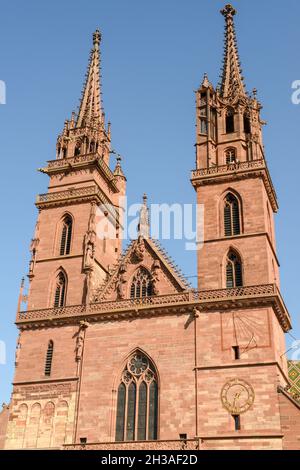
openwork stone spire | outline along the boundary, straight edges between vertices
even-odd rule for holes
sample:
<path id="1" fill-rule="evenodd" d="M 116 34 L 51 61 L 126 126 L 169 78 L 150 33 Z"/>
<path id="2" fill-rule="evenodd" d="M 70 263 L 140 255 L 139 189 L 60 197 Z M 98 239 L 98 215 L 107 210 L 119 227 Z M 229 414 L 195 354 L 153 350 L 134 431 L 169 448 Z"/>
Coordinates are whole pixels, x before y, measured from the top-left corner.
<path id="1" fill-rule="evenodd" d="M 227 4 L 223 10 L 221 10 L 221 14 L 225 17 L 225 29 L 224 62 L 222 73 L 221 92 L 221 96 L 225 98 L 230 97 L 236 97 L 241 95 L 245 96 L 246 94 L 245 88 L 243 80 L 238 51 L 235 29 L 233 17 L 236 15 L 236 11 L 231 4 Z"/>
<path id="2" fill-rule="evenodd" d="M 103 113 L 101 101 L 100 78 L 100 49 L 101 33 L 97 29 L 93 35 L 93 47 L 91 51 L 90 58 L 86 80 L 83 91 L 77 120 L 76 127 L 82 127 L 88 125 L 98 124 L 103 121 Z"/>

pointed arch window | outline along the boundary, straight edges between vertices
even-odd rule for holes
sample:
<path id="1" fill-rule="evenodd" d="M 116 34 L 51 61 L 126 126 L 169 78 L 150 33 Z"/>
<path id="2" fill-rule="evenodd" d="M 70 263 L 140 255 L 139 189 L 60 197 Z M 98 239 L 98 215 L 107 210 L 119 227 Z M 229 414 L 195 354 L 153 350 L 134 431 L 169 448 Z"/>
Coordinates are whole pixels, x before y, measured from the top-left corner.
<path id="1" fill-rule="evenodd" d="M 50 376 L 51 374 L 52 364 L 53 354 L 54 344 L 52 340 L 50 340 L 48 344 L 46 355 L 45 364 L 45 368 L 44 372 L 46 376 Z"/>
<path id="2" fill-rule="evenodd" d="M 234 164 L 237 162 L 236 153 L 236 149 L 232 148 L 225 150 L 225 155 L 226 163 L 227 165 Z"/>
<path id="3" fill-rule="evenodd" d="M 63 218 L 61 235 L 60 250 L 60 256 L 62 256 L 70 254 L 71 243 L 72 235 L 72 226 L 73 224 L 71 216 L 67 215 Z"/>
<path id="4" fill-rule="evenodd" d="M 233 252 L 235 251 L 230 251 L 228 254 L 227 258 L 226 267 L 226 288 L 230 288 L 241 287 L 243 286 L 243 284 L 242 265 L 241 260 L 237 253 Z"/>
<path id="5" fill-rule="evenodd" d="M 63 272 L 60 272 L 57 277 L 56 282 L 55 288 L 54 305 L 55 308 L 59 308 L 64 306 L 65 304 L 66 290 L 66 278 Z"/>
<path id="6" fill-rule="evenodd" d="M 118 389 L 115 441 L 156 440 L 158 432 L 158 381 L 154 366 L 150 360 L 142 353 L 138 351 L 131 355 L 123 371 Z"/>
<path id="7" fill-rule="evenodd" d="M 240 205 L 238 199 L 232 193 L 228 193 L 224 201 L 224 231 L 226 237 L 238 235 L 241 233 L 240 210 Z"/>
<path id="8" fill-rule="evenodd" d="M 76 144 L 74 151 L 74 156 L 79 156 L 81 153 L 81 144 Z"/>
<path id="9" fill-rule="evenodd" d="M 250 117 L 246 114 L 245 113 L 243 117 L 244 125 L 244 131 L 246 134 L 250 134 L 251 132 L 251 126 Z"/>
<path id="10" fill-rule="evenodd" d="M 130 295 L 131 298 L 141 298 L 148 297 L 153 295 L 153 284 L 151 276 L 149 272 L 144 268 L 140 268 L 135 275 L 133 279 L 131 284 Z"/>
<path id="11" fill-rule="evenodd" d="M 234 117 L 234 113 L 233 109 L 229 109 L 226 114 L 226 134 L 235 132 Z"/>

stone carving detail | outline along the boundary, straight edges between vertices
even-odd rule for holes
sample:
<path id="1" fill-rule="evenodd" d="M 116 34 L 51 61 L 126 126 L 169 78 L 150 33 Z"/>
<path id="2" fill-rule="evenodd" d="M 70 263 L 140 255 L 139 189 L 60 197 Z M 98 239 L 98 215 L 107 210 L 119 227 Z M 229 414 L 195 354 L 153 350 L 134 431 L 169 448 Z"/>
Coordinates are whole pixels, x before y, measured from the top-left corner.
<path id="1" fill-rule="evenodd" d="M 88 326 L 89 326 L 88 322 L 82 321 L 81 320 L 80 325 L 76 338 L 76 361 L 81 361 L 83 352 L 85 336 L 85 331 Z"/>
<path id="2" fill-rule="evenodd" d="M 17 367 L 19 363 L 20 354 L 21 350 L 21 334 L 19 334 L 17 342 L 16 350 L 15 355 L 15 366 Z"/>
<path id="3" fill-rule="evenodd" d="M 96 235 L 96 224 L 95 220 L 96 216 L 96 204 L 92 202 L 88 229 L 85 235 L 84 240 L 84 269 L 93 269 L 95 251 Z"/>
<path id="4" fill-rule="evenodd" d="M 145 252 L 145 248 L 144 241 L 141 235 L 139 237 L 134 247 L 133 252 L 133 257 L 136 262 L 140 262 L 144 260 Z"/>
<path id="5" fill-rule="evenodd" d="M 160 275 L 161 267 L 160 262 L 159 260 L 155 260 L 152 266 L 151 272 L 152 276 L 152 289 L 153 295 L 159 295 L 159 287 L 158 287 L 160 279 Z"/>
<path id="6" fill-rule="evenodd" d="M 120 266 L 118 276 L 116 282 L 116 286 L 117 298 L 120 299 L 124 299 L 126 294 L 125 287 L 126 281 L 127 283 L 126 274 L 127 269 L 125 263 L 122 263 Z"/>
<path id="7" fill-rule="evenodd" d="M 35 229 L 34 238 L 32 239 L 30 247 L 31 257 L 29 264 L 29 278 L 32 278 L 34 274 L 34 270 L 36 258 L 37 250 L 39 243 L 39 224 L 40 226 L 39 219 L 36 224 Z"/>

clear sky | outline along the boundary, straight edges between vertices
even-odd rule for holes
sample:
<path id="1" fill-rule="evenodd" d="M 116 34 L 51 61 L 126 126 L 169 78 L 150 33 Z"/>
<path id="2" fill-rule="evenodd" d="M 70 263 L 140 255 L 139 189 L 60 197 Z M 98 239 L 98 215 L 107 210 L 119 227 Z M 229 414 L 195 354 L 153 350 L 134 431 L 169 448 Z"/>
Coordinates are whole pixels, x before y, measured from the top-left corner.
<path id="1" fill-rule="evenodd" d="M 224 21 L 219 12 L 226 2 L 215 0 L 126 0 L 46 1 L 29 0 L 25 2 L 12 0 L 1 4 L 0 55 L 0 79 L 6 82 L 8 103 L 0 105 L 1 185 L 1 291 L 0 340 L 6 343 L 7 359 L 5 366 L 0 364 L 0 402 L 9 400 L 11 390 L 16 334 L 14 323 L 20 280 L 28 272 L 29 248 L 37 213 L 34 204 L 35 195 L 46 191 L 48 178 L 35 170 L 55 157 L 55 143 L 64 121 L 78 105 L 89 54 L 92 33 L 98 26 L 103 33 L 102 52 L 103 97 L 106 116 L 112 123 L 113 147 L 124 156 L 123 167 L 127 177 L 129 202 L 137 202 L 145 191 L 152 203 L 195 202 L 195 194 L 189 182 L 190 171 L 194 166 L 195 121 L 194 91 L 200 83 L 205 71 L 214 84 L 218 82 L 222 56 Z M 298 300 L 300 255 L 299 250 L 299 139 L 300 107 L 291 103 L 292 81 L 300 79 L 299 45 L 300 39 L 299 0 L 235 0 L 234 5 L 238 11 L 236 26 L 241 60 L 248 90 L 258 89 L 258 95 L 264 106 L 263 117 L 268 123 L 264 131 L 267 160 L 279 198 L 280 212 L 276 217 L 278 250 L 281 267 L 282 292 L 293 319 L 295 337 L 300 338 Z M 163 244 L 188 277 L 196 274 L 196 257 L 194 252 L 186 252 L 182 241 L 168 241 Z"/>

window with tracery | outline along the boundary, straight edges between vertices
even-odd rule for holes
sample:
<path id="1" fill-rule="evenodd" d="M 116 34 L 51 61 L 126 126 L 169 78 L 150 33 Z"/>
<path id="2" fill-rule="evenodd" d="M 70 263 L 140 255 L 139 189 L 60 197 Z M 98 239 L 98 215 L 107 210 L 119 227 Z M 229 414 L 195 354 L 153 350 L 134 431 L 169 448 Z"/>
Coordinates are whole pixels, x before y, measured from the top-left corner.
<path id="1" fill-rule="evenodd" d="M 70 254 L 71 243 L 72 233 L 72 220 L 71 216 L 67 215 L 63 218 L 61 235 L 60 248 L 60 256 L 62 256 Z"/>
<path id="2" fill-rule="evenodd" d="M 240 214 L 240 207 L 238 199 L 231 193 L 228 193 L 224 201 L 224 231 L 226 237 L 232 236 L 239 235 L 241 231 Z"/>
<path id="3" fill-rule="evenodd" d="M 131 298 L 141 298 L 151 296 L 153 295 L 153 284 L 151 276 L 149 272 L 144 268 L 140 268 L 135 275 L 132 281 L 131 285 L 130 294 Z"/>
<path id="4" fill-rule="evenodd" d="M 242 287 L 243 285 L 242 264 L 240 258 L 237 253 L 233 252 L 235 251 L 230 251 L 228 254 L 227 258 L 226 269 L 226 287 L 229 288 Z"/>
<path id="5" fill-rule="evenodd" d="M 54 300 L 54 307 L 57 308 L 63 307 L 65 305 L 66 289 L 66 278 L 63 272 L 60 272 L 57 277 L 56 282 Z"/>
<path id="6" fill-rule="evenodd" d="M 131 355 L 122 374 L 118 390 L 117 405 L 116 428 L 115 437 L 116 441 L 151 440 L 156 440 L 158 432 L 158 388 L 157 377 L 154 366 L 150 360 L 142 353 L 138 351 Z"/>

